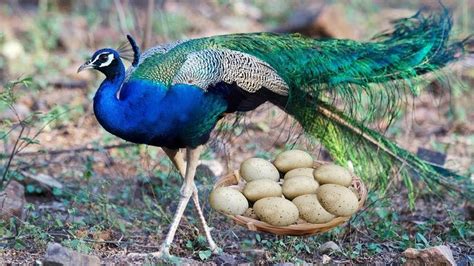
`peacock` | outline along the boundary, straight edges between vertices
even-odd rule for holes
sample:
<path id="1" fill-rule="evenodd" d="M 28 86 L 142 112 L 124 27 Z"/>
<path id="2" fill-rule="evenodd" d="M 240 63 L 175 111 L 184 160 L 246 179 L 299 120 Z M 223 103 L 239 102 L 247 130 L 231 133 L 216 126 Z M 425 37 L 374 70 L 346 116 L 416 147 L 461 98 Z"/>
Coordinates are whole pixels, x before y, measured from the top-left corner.
<path id="1" fill-rule="evenodd" d="M 243 113 L 253 110 L 265 102 L 274 104 L 298 121 L 308 138 L 320 141 L 336 162 L 345 165 L 349 160 L 357 167 L 356 171 L 367 181 L 385 186 L 390 176 L 400 176 L 410 191 L 410 198 L 414 197 L 413 180 L 424 181 L 428 188 L 435 189 L 439 187 L 460 188 L 468 195 L 474 195 L 473 185 L 453 172 L 429 163 L 406 151 L 367 125 L 376 118 L 393 119 L 409 94 L 418 95 L 417 79 L 428 73 L 437 78 L 442 78 L 441 68 L 467 54 L 467 40 L 455 41 L 450 40 L 452 21 L 449 11 L 443 11 L 427 15 L 420 12 L 411 17 L 395 21 L 392 31 L 379 34 L 370 42 L 335 39 L 316 40 L 296 34 L 250 33 L 224 35 L 180 41 L 154 47 L 142 53 L 132 36 L 127 36 L 134 53 L 130 68 L 126 70 L 119 51 L 109 48 L 97 50 L 78 70 L 95 69 L 106 75 L 94 97 L 93 108 L 98 122 L 109 132 L 127 141 L 161 147 L 170 158 L 184 179 L 176 212 L 167 235 L 156 256 L 169 256 L 169 249 L 188 201 L 192 198 L 211 250 L 218 251 L 202 212 L 194 179 L 199 157 L 213 130 L 221 119 L 231 113 Z"/>

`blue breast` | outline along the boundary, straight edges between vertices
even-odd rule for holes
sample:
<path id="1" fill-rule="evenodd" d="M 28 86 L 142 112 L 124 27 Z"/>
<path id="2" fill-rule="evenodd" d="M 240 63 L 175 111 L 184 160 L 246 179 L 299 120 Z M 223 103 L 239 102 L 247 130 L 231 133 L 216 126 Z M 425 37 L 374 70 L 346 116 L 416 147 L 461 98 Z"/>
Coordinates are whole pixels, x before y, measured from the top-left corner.
<path id="1" fill-rule="evenodd" d="M 144 80 L 132 80 L 123 84 L 119 101 L 116 96 L 117 88 L 111 83 L 104 82 L 99 89 L 94 99 L 94 110 L 99 123 L 109 132 L 119 137 L 131 142 L 171 148 L 195 147 L 206 142 L 209 138 L 211 132 L 220 117 L 227 107 L 227 103 L 221 95 L 204 91 L 198 87 L 182 84 L 173 86 L 169 88 L 163 85 Z"/>

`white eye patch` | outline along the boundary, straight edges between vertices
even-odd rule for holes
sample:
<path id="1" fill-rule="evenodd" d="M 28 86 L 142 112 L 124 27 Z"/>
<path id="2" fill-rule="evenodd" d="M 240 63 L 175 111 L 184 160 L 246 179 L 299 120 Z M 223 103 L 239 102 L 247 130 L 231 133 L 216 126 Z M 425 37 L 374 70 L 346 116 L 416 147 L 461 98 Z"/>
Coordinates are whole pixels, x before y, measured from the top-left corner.
<path id="1" fill-rule="evenodd" d="M 102 63 L 99 67 L 102 67 L 110 65 L 111 63 L 114 59 L 114 55 L 112 54 L 108 54 L 108 58 L 106 62 Z"/>
<path id="2" fill-rule="evenodd" d="M 99 65 L 99 67 L 104 67 L 110 65 L 111 63 L 114 59 L 114 55 L 111 53 L 105 52 L 96 56 L 92 62 L 90 63 L 93 64 L 97 62 L 103 55 L 107 55 L 107 61 L 104 62 Z M 103 60 L 102 58 L 101 62 Z"/>

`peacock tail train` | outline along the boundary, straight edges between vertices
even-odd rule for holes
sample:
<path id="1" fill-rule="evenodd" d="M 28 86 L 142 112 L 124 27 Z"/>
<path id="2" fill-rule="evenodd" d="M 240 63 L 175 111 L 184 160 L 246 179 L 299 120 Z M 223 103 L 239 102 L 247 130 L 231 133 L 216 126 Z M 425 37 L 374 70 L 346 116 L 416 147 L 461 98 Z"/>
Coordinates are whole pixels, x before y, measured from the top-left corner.
<path id="1" fill-rule="evenodd" d="M 441 188 L 446 188 L 452 192 L 459 192 L 470 199 L 474 199 L 474 186 L 471 180 L 441 167 L 425 161 L 405 150 L 376 131 L 367 127 L 367 124 L 377 118 L 393 119 L 405 102 L 407 94 L 418 95 L 417 79 L 423 74 L 436 71 L 466 53 L 465 48 L 466 40 L 458 42 L 449 42 L 449 35 L 452 24 L 450 14 L 446 13 L 424 17 L 419 13 L 412 17 L 395 22 L 395 30 L 391 33 L 382 34 L 377 37 L 378 42 L 370 46 L 352 47 L 348 45 L 343 48 L 327 49 L 327 53 L 321 59 L 321 67 L 312 70 L 321 73 L 321 78 L 310 84 L 303 84 L 298 91 L 292 94 L 286 108 L 303 127 L 308 135 L 319 140 L 329 152 L 335 161 L 342 165 L 347 165 L 348 161 L 352 162 L 358 174 L 371 184 L 385 190 L 393 176 L 399 176 L 409 191 L 410 204 L 413 206 L 416 194 L 413 180 L 425 182 L 429 189 L 437 191 Z M 436 79 L 442 78 L 442 73 L 434 73 Z M 336 109 L 337 103 L 342 108 Z"/>
<path id="2" fill-rule="evenodd" d="M 443 188 L 458 192 L 470 198 L 474 198 L 474 187 L 471 181 L 467 178 L 425 161 L 405 150 L 376 131 L 369 128 L 365 125 L 378 118 L 393 119 L 405 102 L 408 94 L 418 95 L 418 80 L 421 75 L 439 70 L 465 53 L 464 48 L 466 41 L 450 42 L 449 35 L 452 24 L 449 14 L 445 12 L 441 14 L 424 17 L 419 13 L 412 17 L 396 21 L 394 32 L 378 35 L 375 43 L 361 43 L 345 40 L 314 41 L 316 46 L 302 54 L 279 55 L 282 57 L 293 57 L 288 62 L 301 61 L 301 70 L 299 64 L 287 66 L 291 81 L 289 99 L 283 108 L 301 124 L 307 135 L 320 141 L 337 163 L 344 165 L 351 161 L 359 175 L 370 184 L 384 190 L 394 176 L 399 176 L 409 191 L 410 204 L 414 204 L 416 193 L 413 180 L 425 182 L 429 189 L 436 190 Z M 435 73 L 435 78 L 442 78 L 442 73 Z M 266 63 L 275 59 L 265 58 Z"/>

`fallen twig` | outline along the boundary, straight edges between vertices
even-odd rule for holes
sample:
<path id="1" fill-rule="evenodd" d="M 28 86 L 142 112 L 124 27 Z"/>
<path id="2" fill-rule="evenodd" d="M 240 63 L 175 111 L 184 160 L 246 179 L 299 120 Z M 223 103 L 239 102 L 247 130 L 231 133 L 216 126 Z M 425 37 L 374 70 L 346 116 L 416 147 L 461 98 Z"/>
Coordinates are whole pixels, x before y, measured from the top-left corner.
<path id="1" fill-rule="evenodd" d="M 113 244 L 117 246 L 119 246 L 121 243 L 126 244 L 129 242 L 122 242 L 122 240 L 124 237 L 123 233 L 118 240 L 99 240 L 87 238 L 80 238 L 74 235 L 69 233 L 69 234 L 60 233 L 52 232 L 48 232 L 49 235 L 53 236 L 69 238 L 72 237 L 72 238 L 81 240 L 86 242 L 100 244 Z"/>
<path id="2" fill-rule="evenodd" d="M 24 127 L 23 124 L 21 124 L 22 126 L 19 134 L 18 137 L 15 142 L 11 153 L 10 154 L 8 161 L 6 163 L 2 177 L 2 179 L 0 185 L 0 189 L 3 189 L 4 182 L 7 180 L 7 174 L 14 156 L 15 156 L 15 153 L 20 140 L 25 129 L 25 125 Z M 6 185 L 5 186 L 6 188 Z"/>
<path id="3" fill-rule="evenodd" d="M 78 89 L 82 89 L 87 88 L 87 82 L 83 80 L 62 80 L 60 81 L 52 81 L 48 82 L 48 85 L 53 87 L 56 88 Z"/>
<path id="4" fill-rule="evenodd" d="M 91 152 L 112 149 L 130 147 L 135 145 L 137 144 L 131 143 L 120 143 L 122 144 L 117 144 L 105 146 L 90 148 L 92 147 L 84 147 L 67 149 L 49 150 L 42 150 L 31 152 L 22 152 L 15 155 L 17 156 L 35 156 L 44 154 L 45 155 L 56 155 L 66 153 L 72 153 Z"/>

